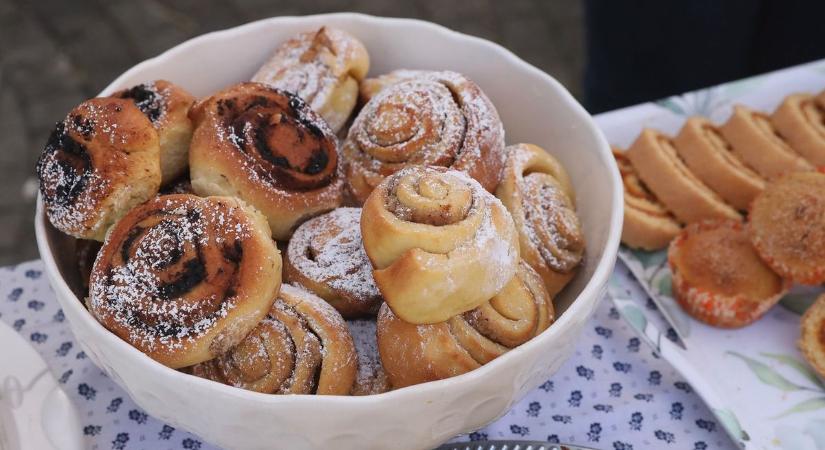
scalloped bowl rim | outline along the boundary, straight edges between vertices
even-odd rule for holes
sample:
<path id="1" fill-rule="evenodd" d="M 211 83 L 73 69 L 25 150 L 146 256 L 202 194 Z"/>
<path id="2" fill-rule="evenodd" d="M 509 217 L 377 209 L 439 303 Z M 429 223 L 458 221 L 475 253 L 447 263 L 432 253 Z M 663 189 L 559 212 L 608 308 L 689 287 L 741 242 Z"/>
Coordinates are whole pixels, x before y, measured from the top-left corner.
<path id="1" fill-rule="evenodd" d="M 238 399 L 269 405 L 286 405 L 311 401 L 321 408 L 330 405 L 366 406 L 391 401 L 398 401 L 427 392 L 432 393 L 479 381 L 508 363 L 515 355 L 533 351 L 553 341 L 558 333 L 572 320 L 579 310 L 585 310 L 589 306 L 580 300 L 590 298 L 598 302 L 614 266 L 620 238 L 623 212 L 622 190 L 618 170 L 614 168 L 611 172 L 613 194 L 608 239 L 595 271 L 575 300 L 550 328 L 536 337 L 477 369 L 452 378 L 424 383 L 379 394 L 359 396 L 273 395 L 244 390 L 186 374 L 160 364 L 108 331 L 87 312 L 79 299 L 74 305 L 61 305 L 83 310 L 84 327 L 89 328 L 97 339 L 114 340 L 120 351 L 125 352 L 142 361 L 146 369 L 173 382 L 200 384 Z M 190 39 L 134 66 L 122 74 L 98 95 L 106 95 L 114 91 L 121 81 L 148 66 L 164 62 L 192 47 L 264 26 L 271 22 L 299 20 L 310 18 L 341 16 L 388 23 L 410 23 L 429 28 L 432 32 L 446 34 L 451 38 L 489 47 L 524 70 L 533 72 L 562 92 L 570 112 L 583 118 L 589 132 L 597 134 L 600 145 L 600 158 L 611 158 L 606 140 L 584 109 L 560 83 L 544 72 L 524 61 L 505 48 L 488 40 L 454 31 L 440 25 L 416 19 L 380 17 L 356 13 L 333 13 L 307 16 L 283 16 L 264 19 L 227 29 L 204 34 Z M 38 194 L 35 225 L 38 248 L 48 273 L 56 275 L 51 278 L 55 289 L 64 291 L 72 298 L 77 298 L 61 276 L 46 238 L 45 221 L 41 195 Z"/>

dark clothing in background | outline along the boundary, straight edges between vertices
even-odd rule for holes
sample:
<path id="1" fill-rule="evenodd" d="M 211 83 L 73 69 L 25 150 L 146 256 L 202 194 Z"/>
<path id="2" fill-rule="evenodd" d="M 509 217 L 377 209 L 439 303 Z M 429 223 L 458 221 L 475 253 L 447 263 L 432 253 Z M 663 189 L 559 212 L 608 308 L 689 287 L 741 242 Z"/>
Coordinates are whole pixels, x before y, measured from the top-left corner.
<path id="1" fill-rule="evenodd" d="M 678 1 L 656 0 L 615 1 L 605 0 L 587 0 L 585 13 L 587 57 L 584 81 L 584 104 L 592 114 L 725 82 L 825 57 L 825 1 L 785 0 L 692 0 Z"/>

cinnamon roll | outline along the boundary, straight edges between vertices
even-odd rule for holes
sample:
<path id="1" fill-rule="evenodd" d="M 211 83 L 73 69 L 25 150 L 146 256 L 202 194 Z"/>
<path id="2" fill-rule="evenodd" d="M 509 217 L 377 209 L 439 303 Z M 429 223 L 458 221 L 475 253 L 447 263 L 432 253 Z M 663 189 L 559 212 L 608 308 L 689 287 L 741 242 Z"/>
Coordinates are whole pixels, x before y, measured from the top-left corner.
<path id="1" fill-rule="evenodd" d="M 285 281 L 303 286 L 328 302 L 346 318 L 352 318 L 375 315 L 382 301 L 381 295 L 372 276 L 372 267 L 363 247 L 360 225 L 361 208 L 339 208 L 333 211 L 305 222 L 296 231 L 288 243 L 284 271 Z"/>
<path id="2" fill-rule="evenodd" d="M 680 231 L 680 225 L 659 200 L 649 190 L 639 178 L 623 151 L 613 148 L 613 154 L 623 181 L 624 193 L 624 213 L 622 235 L 622 243 L 630 247 L 648 250 L 656 250 L 666 247 L 670 242 Z"/>
<path id="3" fill-rule="evenodd" d="M 490 192 L 494 191 L 500 179 L 504 161 L 504 131 L 496 109 L 477 84 L 461 74 L 453 72 L 405 71 L 401 80 L 384 88 L 367 103 L 353 122 L 342 148 L 346 163 L 346 172 L 349 188 L 357 201 L 364 202 L 371 191 L 387 176 L 409 165 L 440 166 L 466 172 Z"/>
<path id="4" fill-rule="evenodd" d="M 358 367 L 355 347 L 345 321 L 331 306 L 316 296 L 304 290 L 287 284 L 283 284 L 272 307 L 264 319 L 237 345 L 224 354 L 212 360 L 194 366 L 190 369 L 193 375 L 252 391 L 273 394 L 296 394 L 349 395 L 353 388 Z"/>
<path id="5" fill-rule="evenodd" d="M 197 104 L 191 112 L 196 126 L 190 150 L 190 171 L 192 187 L 198 195 L 228 195 L 240 197 L 259 210 L 268 218 L 273 238 L 281 240 L 288 239 L 297 225 L 304 220 L 332 209 L 341 204 L 343 181 L 340 171 L 336 138 L 325 122 L 300 99 L 292 94 L 257 83 L 244 83 L 228 88 Z"/>
<path id="6" fill-rule="evenodd" d="M 459 375 L 475 369 L 536 336 L 549 327 L 554 319 L 554 310 L 551 299 L 538 274 L 522 260 L 515 275 L 500 292 L 473 310 L 452 317 L 444 322 L 426 325 L 414 325 L 399 319 L 385 303 L 378 314 L 378 346 L 383 366 L 393 387 L 398 388 Z"/>
<path id="7" fill-rule="evenodd" d="M 800 337 L 798 344 L 802 354 L 808 362 L 821 377 L 825 377 L 825 294 L 821 294 L 816 300 L 807 310 L 803 316 L 801 322 Z"/>
<path id="8" fill-rule="evenodd" d="M 765 185 L 765 180 L 741 161 L 737 155 L 733 153 L 731 145 L 724 138 L 717 127 L 706 119 L 699 117 L 690 117 L 673 141 L 678 154 L 693 174 L 718 194 L 732 206 L 741 211 L 747 210 L 753 198 L 763 190 Z"/>
<path id="9" fill-rule="evenodd" d="M 366 49 L 358 39 L 343 30 L 330 27 L 322 27 L 315 31 L 301 33 L 281 44 L 270 58 L 253 77 L 252 81 L 264 83 L 293 93 L 300 97 L 322 116 L 333 131 L 338 132 L 347 121 L 357 101 L 359 83 L 366 75 L 369 69 L 369 56 Z"/>
<path id="10" fill-rule="evenodd" d="M 141 110 L 152 123 L 158 132 L 160 149 L 160 159 L 162 184 L 167 184 L 184 175 L 188 167 L 188 152 L 193 130 L 192 123 L 188 116 L 188 112 L 195 100 L 193 96 L 179 86 L 164 80 L 158 80 L 137 85 L 114 93 L 112 97 L 130 100 Z"/>
<path id="11" fill-rule="evenodd" d="M 751 110 L 745 106 L 737 105 L 728 121 L 720 127 L 720 131 L 727 141 L 731 143 L 734 152 L 748 165 L 765 178 L 769 180 L 790 172 L 812 170 L 814 167 L 793 150 L 773 125 L 767 115 Z"/>
<path id="12" fill-rule="evenodd" d="M 477 182 L 461 172 L 440 168 L 414 166 L 402 170 L 388 177 L 373 191 L 364 206 L 361 221 L 364 248 L 374 268 L 374 279 L 385 300 L 396 316 L 410 323 L 421 324 L 442 322 L 455 315 L 473 309 L 499 292 L 515 273 L 519 256 L 518 237 L 511 217 L 500 201 L 483 189 Z"/>
<path id="13" fill-rule="evenodd" d="M 521 258 L 540 274 L 551 297 L 556 295 L 572 278 L 583 258 L 585 243 L 580 223 L 575 211 L 575 195 L 567 172 L 557 160 L 540 147 L 530 144 L 518 144 L 506 148 L 507 158 L 503 178 L 496 191 L 496 195 L 512 215 L 519 237 Z"/>
<path id="14" fill-rule="evenodd" d="M 162 364 L 175 368 L 193 365 L 216 357 L 239 343 L 266 315 L 273 303 L 281 282 L 281 257 L 271 238 L 266 222 L 262 215 L 238 199 L 226 197 L 201 198 L 191 195 L 169 195 L 154 198 L 132 210 L 112 228 L 93 267 L 88 305 L 93 316 L 117 336 Z"/>
<path id="15" fill-rule="evenodd" d="M 787 141 L 790 146 L 815 167 L 825 166 L 825 106 L 818 104 L 813 95 L 805 94 L 795 94 L 787 97 L 771 116 L 771 120 L 776 129 Z"/>
<path id="16" fill-rule="evenodd" d="M 646 128 L 628 150 L 626 154 L 637 174 L 644 183 L 681 223 L 690 223 L 706 219 L 741 219 L 740 214 L 692 173 L 679 156 L 672 139 L 663 134 Z"/>
<path id="17" fill-rule="evenodd" d="M 159 189 L 161 178 L 158 135 L 151 123 L 132 102 L 111 98 L 96 98 L 84 102 L 72 110 L 53 130 L 37 163 L 40 191 L 47 216 L 52 224 L 61 231 L 77 238 L 102 241 L 108 228 L 132 208 L 155 195 Z"/>

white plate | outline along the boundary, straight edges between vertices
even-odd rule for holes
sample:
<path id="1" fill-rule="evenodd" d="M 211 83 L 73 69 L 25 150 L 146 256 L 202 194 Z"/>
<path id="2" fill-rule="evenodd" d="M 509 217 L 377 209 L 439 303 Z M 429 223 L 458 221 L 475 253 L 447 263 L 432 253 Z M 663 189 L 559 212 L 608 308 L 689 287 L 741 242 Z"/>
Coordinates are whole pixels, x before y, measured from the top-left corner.
<path id="1" fill-rule="evenodd" d="M 581 271 L 558 300 L 559 320 L 540 336 L 473 372 L 454 378 L 365 397 L 263 395 L 226 386 L 165 368 L 116 337 L 92 319 L 69 288 L 72 253 L 71 243 L 48 225 L 39 202 L 35 223 L 39 249 L 52 285 L 77 338 L 91 359 L 125 389 L 140 406 L 158 419 L 188 430 L 215 444 L 231 448 L 431 448 L 458 434 L 477 429 L 505 413 L 513 403 L 556 371 L 573 350 L 575 342 L 602 294 L 615 262 L 621 230 L 623 189 L 607 144 L 587 113 L 558 82 L 496 44 L 417 20 L 378 18 L 355 14 L 335 14 L 314 16 L 274 18 L 195 38 L 131 69 L 106 88 L 103 93 L 161 77 L 180 84 L 197 95 L 206 95 L 232 83 L 248 79 L 276 45 L 295 33 L 328 25 L 344 28 L 363 41 L 370 53 L 373 75 L 399 68 L 457 70 L 473 78 L 492 99 L 505 125 L 508 142 L 531 142 L 546 148 L 563 161 L 573 180 L 587 243 L 587 255 Z"/>

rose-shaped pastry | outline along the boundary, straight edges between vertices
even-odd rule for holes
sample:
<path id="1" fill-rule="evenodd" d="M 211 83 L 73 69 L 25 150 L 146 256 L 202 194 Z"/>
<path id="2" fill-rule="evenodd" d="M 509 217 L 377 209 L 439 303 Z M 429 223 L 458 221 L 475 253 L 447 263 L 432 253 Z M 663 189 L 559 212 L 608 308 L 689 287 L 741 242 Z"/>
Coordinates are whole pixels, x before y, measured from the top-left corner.
<path id="1" fill-rule="evenodd" d="M 287 240 L 298 224 L 306 219 L 335 208 L 342 202 L 343 180 L 340 173 L 336 138 L 323 120 L 304 101 L 292 94 L 257 83 L 243 83 L 228 88 L 197 104 L 191 111 L 196 127 L 190 150 L 190 170 L 192 189 L 199 195 L 227 195 L 240 197 L 262 212 L 267 217 L 275 239 Z"/>
<path id="2" fill-rule="evenodd" d="M 185 367 L 214 358 L 240 342 L 270 310 L 281 283 L 281 258 L 262 215 L 238 199 L 225 197 L 200 198 L 192 195 L 179 194 L 156 197 L 132 210 L 112 228 L 95 262 L 90 281 L 89 310 L 98 321 L 119 337 L 158 362 L 173 368 Z"/>
<path id="3" fill-rule="evenodd" d="M 394 81 L 374 95 L 359 113 L 350 129 L 342 149 L 346 163 L 346 174 L 350 190 L 358 202 L 363 202 L 384 177 L 410 165 L 442 166 L 466 172 L 492 193 L 500 179 L 503 166 L 504 131 L 496 109 L 477 84 L 461 74 L 453 72 L 403 71 L 396 75 L 387 75 Z"/>
<path id="4" fill-rule="evenodd" d="M 512 218 L 500 202 L 464 173 L 446 169 L 415 166 L 400 171 L 385 179 L 368 198 L 362 213 L 361 227 L 365 250 L 374 267 L 374 278 L 386 302 L 396 315 L 407 322 L 420 324 L 441 322 L 478 306 L 499 292 L 515 273 L 519 256 L 517 236 Z"/>

